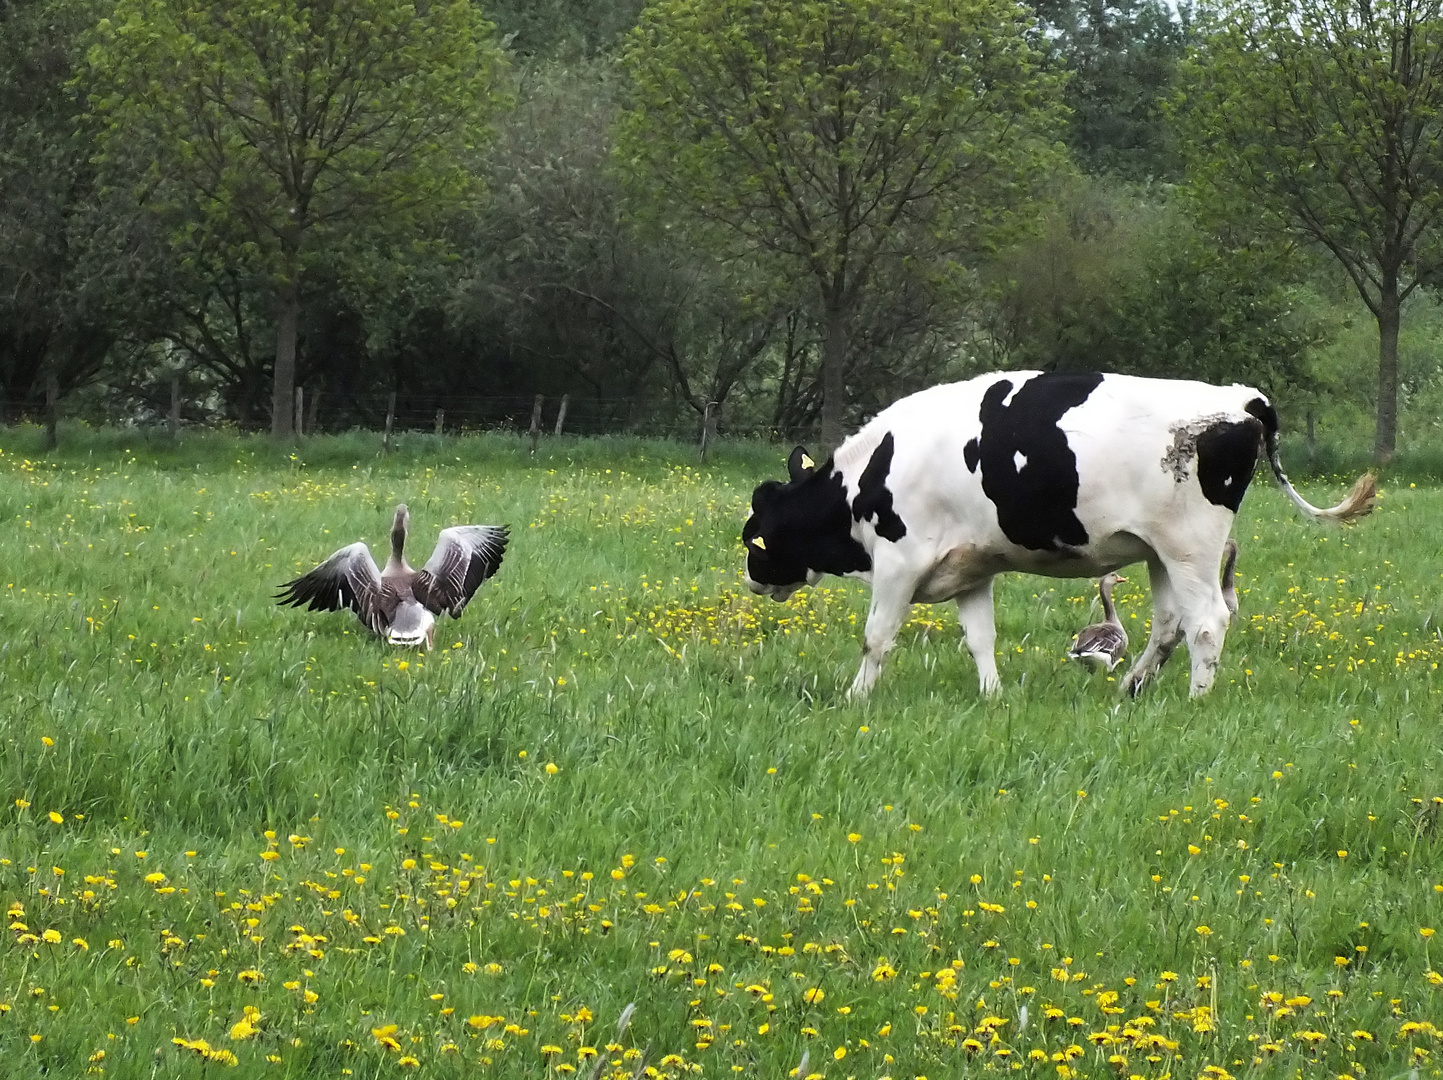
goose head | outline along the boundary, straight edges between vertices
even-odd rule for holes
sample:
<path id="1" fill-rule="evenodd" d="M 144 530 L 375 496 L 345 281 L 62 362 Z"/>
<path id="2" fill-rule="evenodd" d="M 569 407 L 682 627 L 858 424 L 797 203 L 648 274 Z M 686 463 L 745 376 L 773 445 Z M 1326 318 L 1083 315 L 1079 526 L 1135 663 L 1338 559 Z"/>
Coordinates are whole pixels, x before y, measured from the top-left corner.
<path id="1" fill-rule="evenodd" d="M 1115 572 L 1110 572 L 1099 579 L 1099 595 L 1103 605 L 1106 619 L 1110 622 L 1116 622 L 1117 618 L 1112 599 L 1112 591 L 1114 586 L 1119 583 L 1124 583 L 1128 580 Z"/>
<path id="2" fill-rule="evenodd" d="M 398 562 L 403 561 L 403 550 L 409 529 L 410 519 L 408 507 L 403 503 L 397 505 L 391 532 L 391 558 Z"/>

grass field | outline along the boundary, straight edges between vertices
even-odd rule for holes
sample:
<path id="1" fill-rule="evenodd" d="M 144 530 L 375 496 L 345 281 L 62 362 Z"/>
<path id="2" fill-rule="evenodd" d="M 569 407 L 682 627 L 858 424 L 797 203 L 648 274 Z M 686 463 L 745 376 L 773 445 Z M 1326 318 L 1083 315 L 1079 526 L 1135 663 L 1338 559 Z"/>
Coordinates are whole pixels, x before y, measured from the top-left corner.
<path id="1" fill-rule="evenodd" d="M 261 440 L 196 437 L 171 446 L 96 434 L 43 459 L 0 437 L 0 893 L 11 927 L 0 953 L 0 1076 L 208 1076 L 788 1076 L 908 1080 L 1015 1071 L 1028 1076 L 1438 1076 L 1443 1053 L 1443 951 L 1443 799 L 1439 615 L 1443 490 L 1391 480 L 1377 515 L 1348 532 L 1310 528 L 1260 476 L 1239 516 L 1241 607 L 1212 696 L 1189 703 L 1182 657 L 1135 703 L 1063 659 L 1072 631 L 1097 617 L 1088 584 L 1009 576 L 997 588 L 1002 695 L 982 702 L 950 608 L 918 608 L 868 705 L 843 699 L 858 660 L 866 587 L 833 579 L 778 606 L 744 590 L 738 536 L 752 485 L 783 470 L 777 447 L 731 448 L 705 468 L 682 446 L 620 441 L 550 442 L 534 460 L 512 439 L 412 440 L 385 460 L 366 436 L 313 440 L 293 454 Z M 410 503 L 417 563 L 445 524 L 510 522 L 506 564 L 429 654 L 401 653 L 360 635 L 354 618 L 276 609 L 273 586 L 358 538 L 382 548 L 395 502 Z M 1142 640 L 1149 603 L 1141 569 L 1119 591 L 1122 616 Z M 1314 503 L 1332 501 L 1351 478 L 1301 484 Z"/>

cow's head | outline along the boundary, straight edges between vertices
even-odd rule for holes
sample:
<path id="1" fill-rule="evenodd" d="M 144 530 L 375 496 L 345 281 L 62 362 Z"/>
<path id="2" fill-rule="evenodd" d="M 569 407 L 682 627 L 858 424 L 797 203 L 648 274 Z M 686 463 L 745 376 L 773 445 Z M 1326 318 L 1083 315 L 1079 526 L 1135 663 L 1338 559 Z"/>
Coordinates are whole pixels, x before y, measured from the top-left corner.
<path id="1" fill-rule="evenodd" d="M 742 539 L 747 551 L 746 585 L 754 592 L 783 602 L 804 585 L 815 584 L 825 573 L 838 574 L 869 570 L 871 562 L 864 548 L 851 534 L 853 519 L 842 478 L 829 461 L 817 468 L 803 447 L 797 446 L 788 458 L 788 482 L 765 481 L 753 491 L 751 514 L 743 528 Z"/>

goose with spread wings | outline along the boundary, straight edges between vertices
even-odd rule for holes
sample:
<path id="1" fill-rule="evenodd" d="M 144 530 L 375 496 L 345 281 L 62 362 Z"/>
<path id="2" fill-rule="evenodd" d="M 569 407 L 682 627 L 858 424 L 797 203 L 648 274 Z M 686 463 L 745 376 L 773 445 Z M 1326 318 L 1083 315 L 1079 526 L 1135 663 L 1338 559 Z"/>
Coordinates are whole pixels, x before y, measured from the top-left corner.
<path id="1" fill-rule="evenodd" d="M 410 524 L 409 508 L 401 503 L 396 509 L 391 535 L 391 552 L 384 568 L 379 570 L 366 543 L 359 542 L 338 550 L 313 570 L 282 585 L 276 598 L 278 603 L 318 611 L 352 610 L 369 630 L 396 645 L 433 647 L 436 618 L 444 613 L 458 619 L 481 583 L 499 569 L 509 538 L 506 526 L 464 525 L 443 529 L 429 561 L 418 571 L 406 562 L 403 552 Z"/>

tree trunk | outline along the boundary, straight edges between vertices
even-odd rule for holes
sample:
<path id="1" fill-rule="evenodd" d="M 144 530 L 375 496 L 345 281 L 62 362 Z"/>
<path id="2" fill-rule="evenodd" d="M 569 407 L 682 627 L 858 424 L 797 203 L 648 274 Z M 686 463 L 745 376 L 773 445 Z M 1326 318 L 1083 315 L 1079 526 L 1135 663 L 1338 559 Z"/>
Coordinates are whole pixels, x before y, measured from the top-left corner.
<path id="1" fill-rule="evenodd" d="M 280 286 L 277 293 L 277 334 L 273 389 L 271 435 L 276 438 L 287 438 L 294 434 L 294 400 L 299 301 L 297 283 L 293 272 L 288 281 Z"/>
<path id="2" fill-rule="evenodd" d="M 1379 464 L 1385 464 L 1391 460 L 1396 450 L 1398 375 L 1398 340 L 1400 320 L 1400 306 L 1397 273 L 1385 271 L 1376 312 L 1379 334 L 1379 363 L 1377 412 L 1374 459 Z"/>
<path id="3" fill-rule="evenodd" d="M 170 385 L 171 399 L 168 423 L 168 430 L 171 438 L 177 438 L 180 423 L 181 407 L 181 381 L 179 376 L 173 376 Z"/>
<path id="4" fill-rule="evenodd" d="M 822 373 L 823 395 L 821 415 L 821 432 L 822 454 L 831 454 L 843 440 L 843 426 L 845 411 L 845 365 L 848 343 L 847 313 L 843 305 L 832 297 L 824 297 L 824 324 L 822 355 Z"/>
<path id="5" fill-rule="evenodd" d="M 700 461 L 705 465 L 709 449 L 715 437 L 716 414 L 719 409 L 719 402 L 709 399 L 704 406 L 700 444 Z"/>

